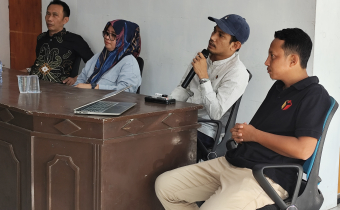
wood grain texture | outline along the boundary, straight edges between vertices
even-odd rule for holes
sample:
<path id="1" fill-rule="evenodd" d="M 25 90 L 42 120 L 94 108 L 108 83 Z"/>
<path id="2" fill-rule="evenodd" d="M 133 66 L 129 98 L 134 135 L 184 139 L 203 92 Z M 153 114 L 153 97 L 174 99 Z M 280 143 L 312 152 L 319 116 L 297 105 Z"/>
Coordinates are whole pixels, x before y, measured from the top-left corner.
<path id="1" fill-rule="evenodd" d="M 9 4 L 10 46 L 11 68 L 16 69 L 23 69 L 32 66 L 36 57 L 35 54 L 36 40 L 38 35 L 42 32 L 41 13 L 41 0 L 32 0 L 28 1 L 16 0 L 10 0 Z"/>
<path id="2" fill-rule="evenodd" d="M 5 119 L 9 119 L 5 110 L 9 111 L 14 118 L 9 121 L 0 121 L 0 140 L 12 145 L 14 154 L 20 165 L 20 171 L 16 169 L 14 159 L 8 148 L 0 145 L 0 167 L 8 162 L 12 169 L 7 171 L 0 170 L 0 175 L 13 178 L 7 186 L 0 180 L 0 188 L 5 186 L 5 190 L 0 190 L 0 202 L 4 202 L 5 209 L 16 209 L 19 203 L 14 200 L 2 199 L 10 189 L 12 195 L 20 194 L 20 210 L 75 210 L 108 210 L 115 209 L 132 210 L 141 209 L 162 210 L 163 208 L 155 194 L 154 185 L 157 176 L 162 173 L 175 168 L 194 163 L 196 159 L 197 129 L 200 125 L 197 121 L 197 113 L 202 105 L 179 102 L 169 105 L 149 103 L 144 101 L 145 95 L 124 92 L 105 100 L 121 102 L 133 102 L 137 105 L 119 116 L 74 115 L 73 109 L 92 101 L 97 100 L 112 91 L 102 90 L 82 89 L 45 81 L 40 81 L 40 88 L 42 92 L 38 94 L 20 94 L 18 88 L 17 74 L 23 74 L 16 70 L 4 68 L 3 77 L 4 82 L 0 89 L 0 113 L 4 112 Z M 70 121 L 82 130 L 65 129 Z M 171 127 L 163 122 L 164 118 L 169 118 L 169 124 L 176 126 Z M 20 177 L 20 189 L 17 183 L 18 173 Z M 123 129 L 124 125 L 128 129 L 131 133 Z"/>
<path id="3" fill-rule="evenodd" d="M 0 165 L 0 191 L 2 192 L 2 196 L 0 196 L 0 203 L 2 209 L 7 209 L 20 210 L 20 166 L 19 162 L 14 153 L 12 145 L 4 141 L 0 141 L 0 158 L 2 162 Z"/>
<path id="4" fill-rule="evenodd" d="M 75 164 L 70 156 L 60 155 L 57 154 L 52 161 L 47 163 L 47 196 L 48 210 L 56 210 L 61 209 L 68 210 L 79 210 L 79 182 L 80 176 L 79 167 Z"/>

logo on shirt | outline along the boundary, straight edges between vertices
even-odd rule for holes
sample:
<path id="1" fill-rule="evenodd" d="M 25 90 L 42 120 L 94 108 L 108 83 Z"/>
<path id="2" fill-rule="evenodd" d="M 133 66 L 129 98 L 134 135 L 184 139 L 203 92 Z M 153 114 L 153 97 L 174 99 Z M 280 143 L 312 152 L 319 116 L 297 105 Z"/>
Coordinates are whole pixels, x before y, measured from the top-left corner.
<path id="1" fill-rule="evenodd" d="M 286 100 L 282 106 L 281 108 L 282 110 L 286 110 L 292 106 L 292 101 L 290 100 Z"/>

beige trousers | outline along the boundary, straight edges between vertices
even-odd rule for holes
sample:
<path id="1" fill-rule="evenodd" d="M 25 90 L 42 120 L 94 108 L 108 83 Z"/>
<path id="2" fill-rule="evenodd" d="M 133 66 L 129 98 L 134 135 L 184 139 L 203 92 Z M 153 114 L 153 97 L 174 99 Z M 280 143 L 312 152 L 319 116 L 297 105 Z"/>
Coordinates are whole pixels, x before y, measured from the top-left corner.
<path id="1" fill-rule="evenodd" d="M 161 174 L 157 179 L 155 185 L 156 194 L 166 210 L 195 210 L 199 209 L 204 210 L 254 210 L 269 204 L 273 204 L 273 202 L 260 186 L 253 176 L 252 171 L 246 168 L 238 168 L 228 163 L 224 156 L 219 158 L 183 167 Z M 278 194 L 284 199 L 288 197 L 288 193 L 280 186 L 272 181 L 271 179 L 267 178 Z M 196 205 L 195 201 L 206 201 L 200 208 Z"/>

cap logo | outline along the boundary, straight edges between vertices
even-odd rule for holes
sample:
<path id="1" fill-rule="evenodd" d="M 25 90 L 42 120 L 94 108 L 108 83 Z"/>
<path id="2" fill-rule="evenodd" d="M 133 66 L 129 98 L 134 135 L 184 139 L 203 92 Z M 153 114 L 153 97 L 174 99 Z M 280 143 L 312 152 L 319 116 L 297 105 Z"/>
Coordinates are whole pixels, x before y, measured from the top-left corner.
<path id="1" fill-rule="evenodd" d="M 286 100 L 282 106 L 281 108 L 282 110 L 286 110 L 292 106 L 292 101 L 290 100 Z"/>

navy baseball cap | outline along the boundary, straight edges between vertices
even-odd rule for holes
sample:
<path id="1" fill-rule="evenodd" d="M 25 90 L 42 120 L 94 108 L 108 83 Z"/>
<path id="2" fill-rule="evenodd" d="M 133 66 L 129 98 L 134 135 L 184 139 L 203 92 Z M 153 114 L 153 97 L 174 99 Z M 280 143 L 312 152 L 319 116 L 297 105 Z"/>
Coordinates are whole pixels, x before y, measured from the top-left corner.
<path id="1" fill-rule="evenodd" d="M 208 17 L 209 20 L 216 22 L 220 29 L 226 33 L 227 33 L 236 37 L 236 39 L 242 43 L 246 42 L 249 37 L 250 31 L 249 25 L 248 24 L 244 18 L 238 15 L 234 14 L 229 14 L 231 15 L 227 15 L 220 19 L 217 19 L 212 17 Z"/>

